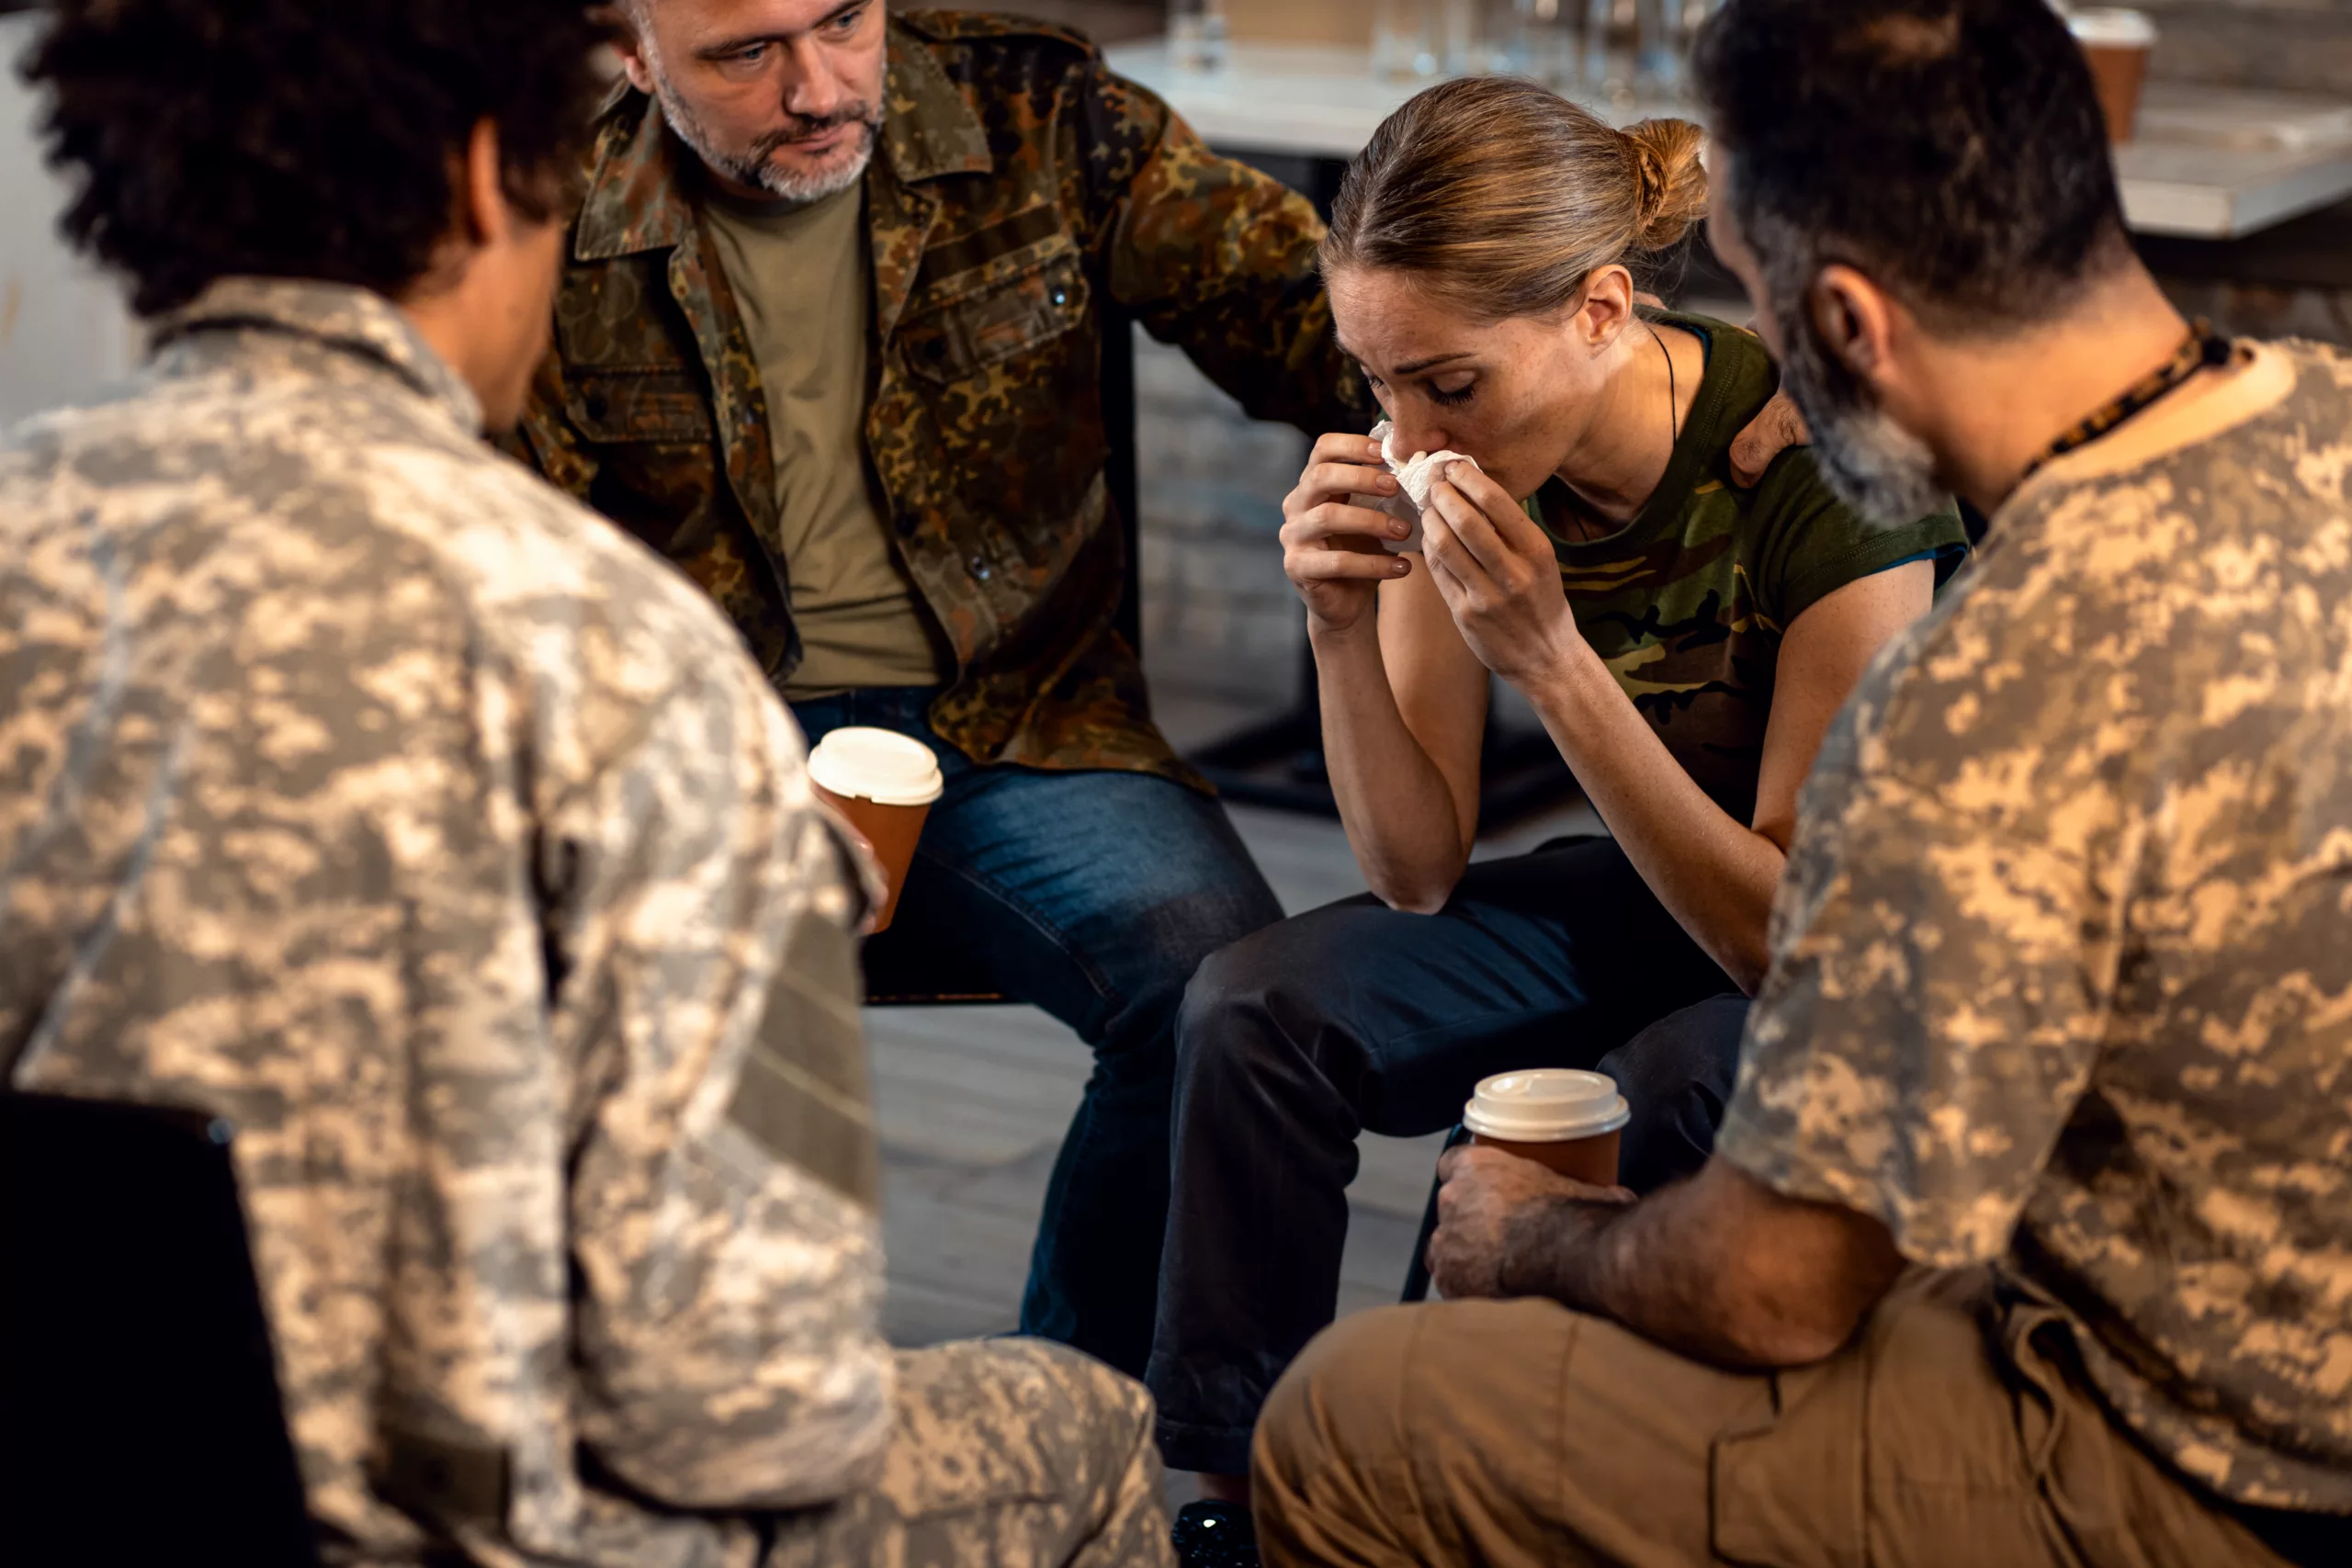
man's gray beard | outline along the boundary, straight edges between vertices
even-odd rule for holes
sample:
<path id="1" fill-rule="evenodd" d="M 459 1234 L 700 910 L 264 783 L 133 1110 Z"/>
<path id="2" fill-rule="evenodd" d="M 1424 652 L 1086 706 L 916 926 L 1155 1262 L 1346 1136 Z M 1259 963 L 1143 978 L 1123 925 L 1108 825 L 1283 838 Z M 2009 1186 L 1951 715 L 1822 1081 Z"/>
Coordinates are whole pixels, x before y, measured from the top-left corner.
<path id="1" fill-rule="evenodd" d="M 1781 313 L 1785 346 L 1783 381 L 1809 426 L 1818 468 L 1836 495 L 1864 520 L 1891 527 L 1928 515 L 1946 504 L 1945 489 L 1937 481 L 1934 456 L 1924 441 L 1897 423 L 1849 369 L 1830 355 L 1804 310 Z"/>
<path id="2" fill-rule="evenodd" d="M 864 144 L 855 158 L 839 169 L 819 176 L 800 175 L 775 166 L 770 160 L 771 147 L 752 154 L 730 154 L 718 148 L 689 105 L 672 87 L 665 73 L 657 68 L 651 71 L 657 96 L 669 125 L 709 169 L 741 185 L 756 187 L 792 203 L 808 204 L 852 188 L 859 182 L 870 162 L 877 140 L 878 117 L 864 123 Z"/>

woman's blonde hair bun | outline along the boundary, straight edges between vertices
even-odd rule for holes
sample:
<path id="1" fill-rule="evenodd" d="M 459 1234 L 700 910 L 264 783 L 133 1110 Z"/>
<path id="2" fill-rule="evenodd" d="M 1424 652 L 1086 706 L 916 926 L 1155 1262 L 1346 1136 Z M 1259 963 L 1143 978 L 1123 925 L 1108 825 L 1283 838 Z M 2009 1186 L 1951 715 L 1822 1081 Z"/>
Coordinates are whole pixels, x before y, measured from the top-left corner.
<path id="1" fill-rule="evenodd" d="M 1703 164 L 1704 133 L 1702 127 L 1682 119 L 1657 118 L 1635 123 L 1622 133 L 1636 185 L 1636 214 L 1632 247 L 1640 251 L 1659 251 L 1677 243 L 1708 211 L 1708 184 Z"/>
<path id="2" fill-rule="evenodd" d="M 1380 127 L 1343 179 L 1320 258 L 1326 275 L 1352 266 L 1407 272 L 1472 319 L 1490 321 L 1573 309 L 1598 268 L 1625 264 L 1642 288 L 1676 265 L 1675 251 L 1707 209 L 1702 128 L 1685 121 L 1654 118 L 1622 132 L 1538 83 L 1490 75 L 1447 82 L 1418 95 Z"/>

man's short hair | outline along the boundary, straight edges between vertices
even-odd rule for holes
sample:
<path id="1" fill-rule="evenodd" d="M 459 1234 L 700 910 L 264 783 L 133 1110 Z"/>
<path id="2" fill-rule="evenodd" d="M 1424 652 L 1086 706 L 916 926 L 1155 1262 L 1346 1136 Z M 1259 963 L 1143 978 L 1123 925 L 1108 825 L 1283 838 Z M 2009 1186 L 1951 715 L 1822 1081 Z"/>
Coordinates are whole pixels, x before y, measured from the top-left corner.
<path id="1" fill-rule="evenodd" d="M 1762 263 L 1779 310 L 1794 309 L 1822 265 L 1843 261 L 1871 276 L 1941 330 L 1993 333 L 2050 318 L 2130 254 L 2109 141 L 2087 64 L 2064 23 L 2044 0 L 1728 0 L 1699 38 L 1693 69 L 1715 138 L 1732 156 L 1731 210 Z"/>
<path id="2" fill-rule="evenodd" d="M 45 126 L 49 161 L 79 179 L 62 228 L 76 243 L 129 274 L 141 315 L 177 308 L 220 276 L 245 274 L 350 283 L 398 297 L 424 278 L 458 211 L 450 170 L 482 118 L 497 125 L 508 197 L 527 218 L 550 217 L 579 162 L 600 82 L 593 57 L 606 30 L 579 0 L 52 0 L 53 16 L 25 65 L 26 77 L 54 95 Z"/>

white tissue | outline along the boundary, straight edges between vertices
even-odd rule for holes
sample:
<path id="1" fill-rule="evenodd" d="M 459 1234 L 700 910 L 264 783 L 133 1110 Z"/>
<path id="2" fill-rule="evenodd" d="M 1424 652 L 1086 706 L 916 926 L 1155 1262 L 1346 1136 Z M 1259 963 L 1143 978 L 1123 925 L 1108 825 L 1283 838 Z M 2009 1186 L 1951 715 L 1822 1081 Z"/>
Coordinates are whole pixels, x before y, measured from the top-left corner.
<path id="1" fill-rule="evenodd" d="M 1406 539 L 1383 541 L 1389 553 L 1418 552 L 1422 548 L 1421 515 L 1427 507 L 1430 489 L 1443 477 L 1446 465 L 1460 460 L 1477 469 L 1476 460 L 1464 454 L 1447 450 L 1431 453 L 1416 453 L 1401 460 L 1396 447 L 1392 423 L 1384 420 L 1370 432 L 1371 438 L 1381 442 L 1385 462 L 1397 480 L 1400 493 L 1394 497 L 1355 496 L 1354 503 L 1400 518 L 1411 525 L 1411 533 Z"/>

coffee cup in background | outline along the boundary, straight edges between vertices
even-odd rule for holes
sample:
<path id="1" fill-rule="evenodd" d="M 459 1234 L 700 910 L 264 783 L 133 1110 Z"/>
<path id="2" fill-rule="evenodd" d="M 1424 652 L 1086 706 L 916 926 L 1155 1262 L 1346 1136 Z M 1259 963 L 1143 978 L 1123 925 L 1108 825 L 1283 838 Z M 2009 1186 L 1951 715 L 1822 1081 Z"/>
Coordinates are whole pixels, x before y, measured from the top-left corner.
<path id="1" fill-rule="evenodd" d="M 2124 143 L 2133 140 L 2140 100 L 2151 52 L 2158 36 L 2154 25 L 2147 15 L 2129 8 L 2074 8 L 2067 13 L 2068 27 L 2086 56 L 2112 143 Z"/>
<path id="2" fill-rule="evenodd" d="M 833 806 L 867 843 L 884 873 L 885 900 L 871 929 L 876 934 L 889 927 L 929 810 L 944 791 L 944 777 L 935 754 L 920 740 L 888 730 L 853 727 L 834 730 L 825 736 L 809 756 L 808 774 L 819 794 Z"/>
<path id="3" fill-rule="evenodd" d="M 1622 1131 L 1630 1120 L 1630 1108 L 1612 1079 L 1600 1073 L 1571 1069 L 1533 1069 L 1494 1076 L 1479 1082 L 1462 1119 L 1477 1144 L 1535 1161 L 1560 1174 L 1594 1186 L 1608 1187 L 1616 1184 Z"/>

